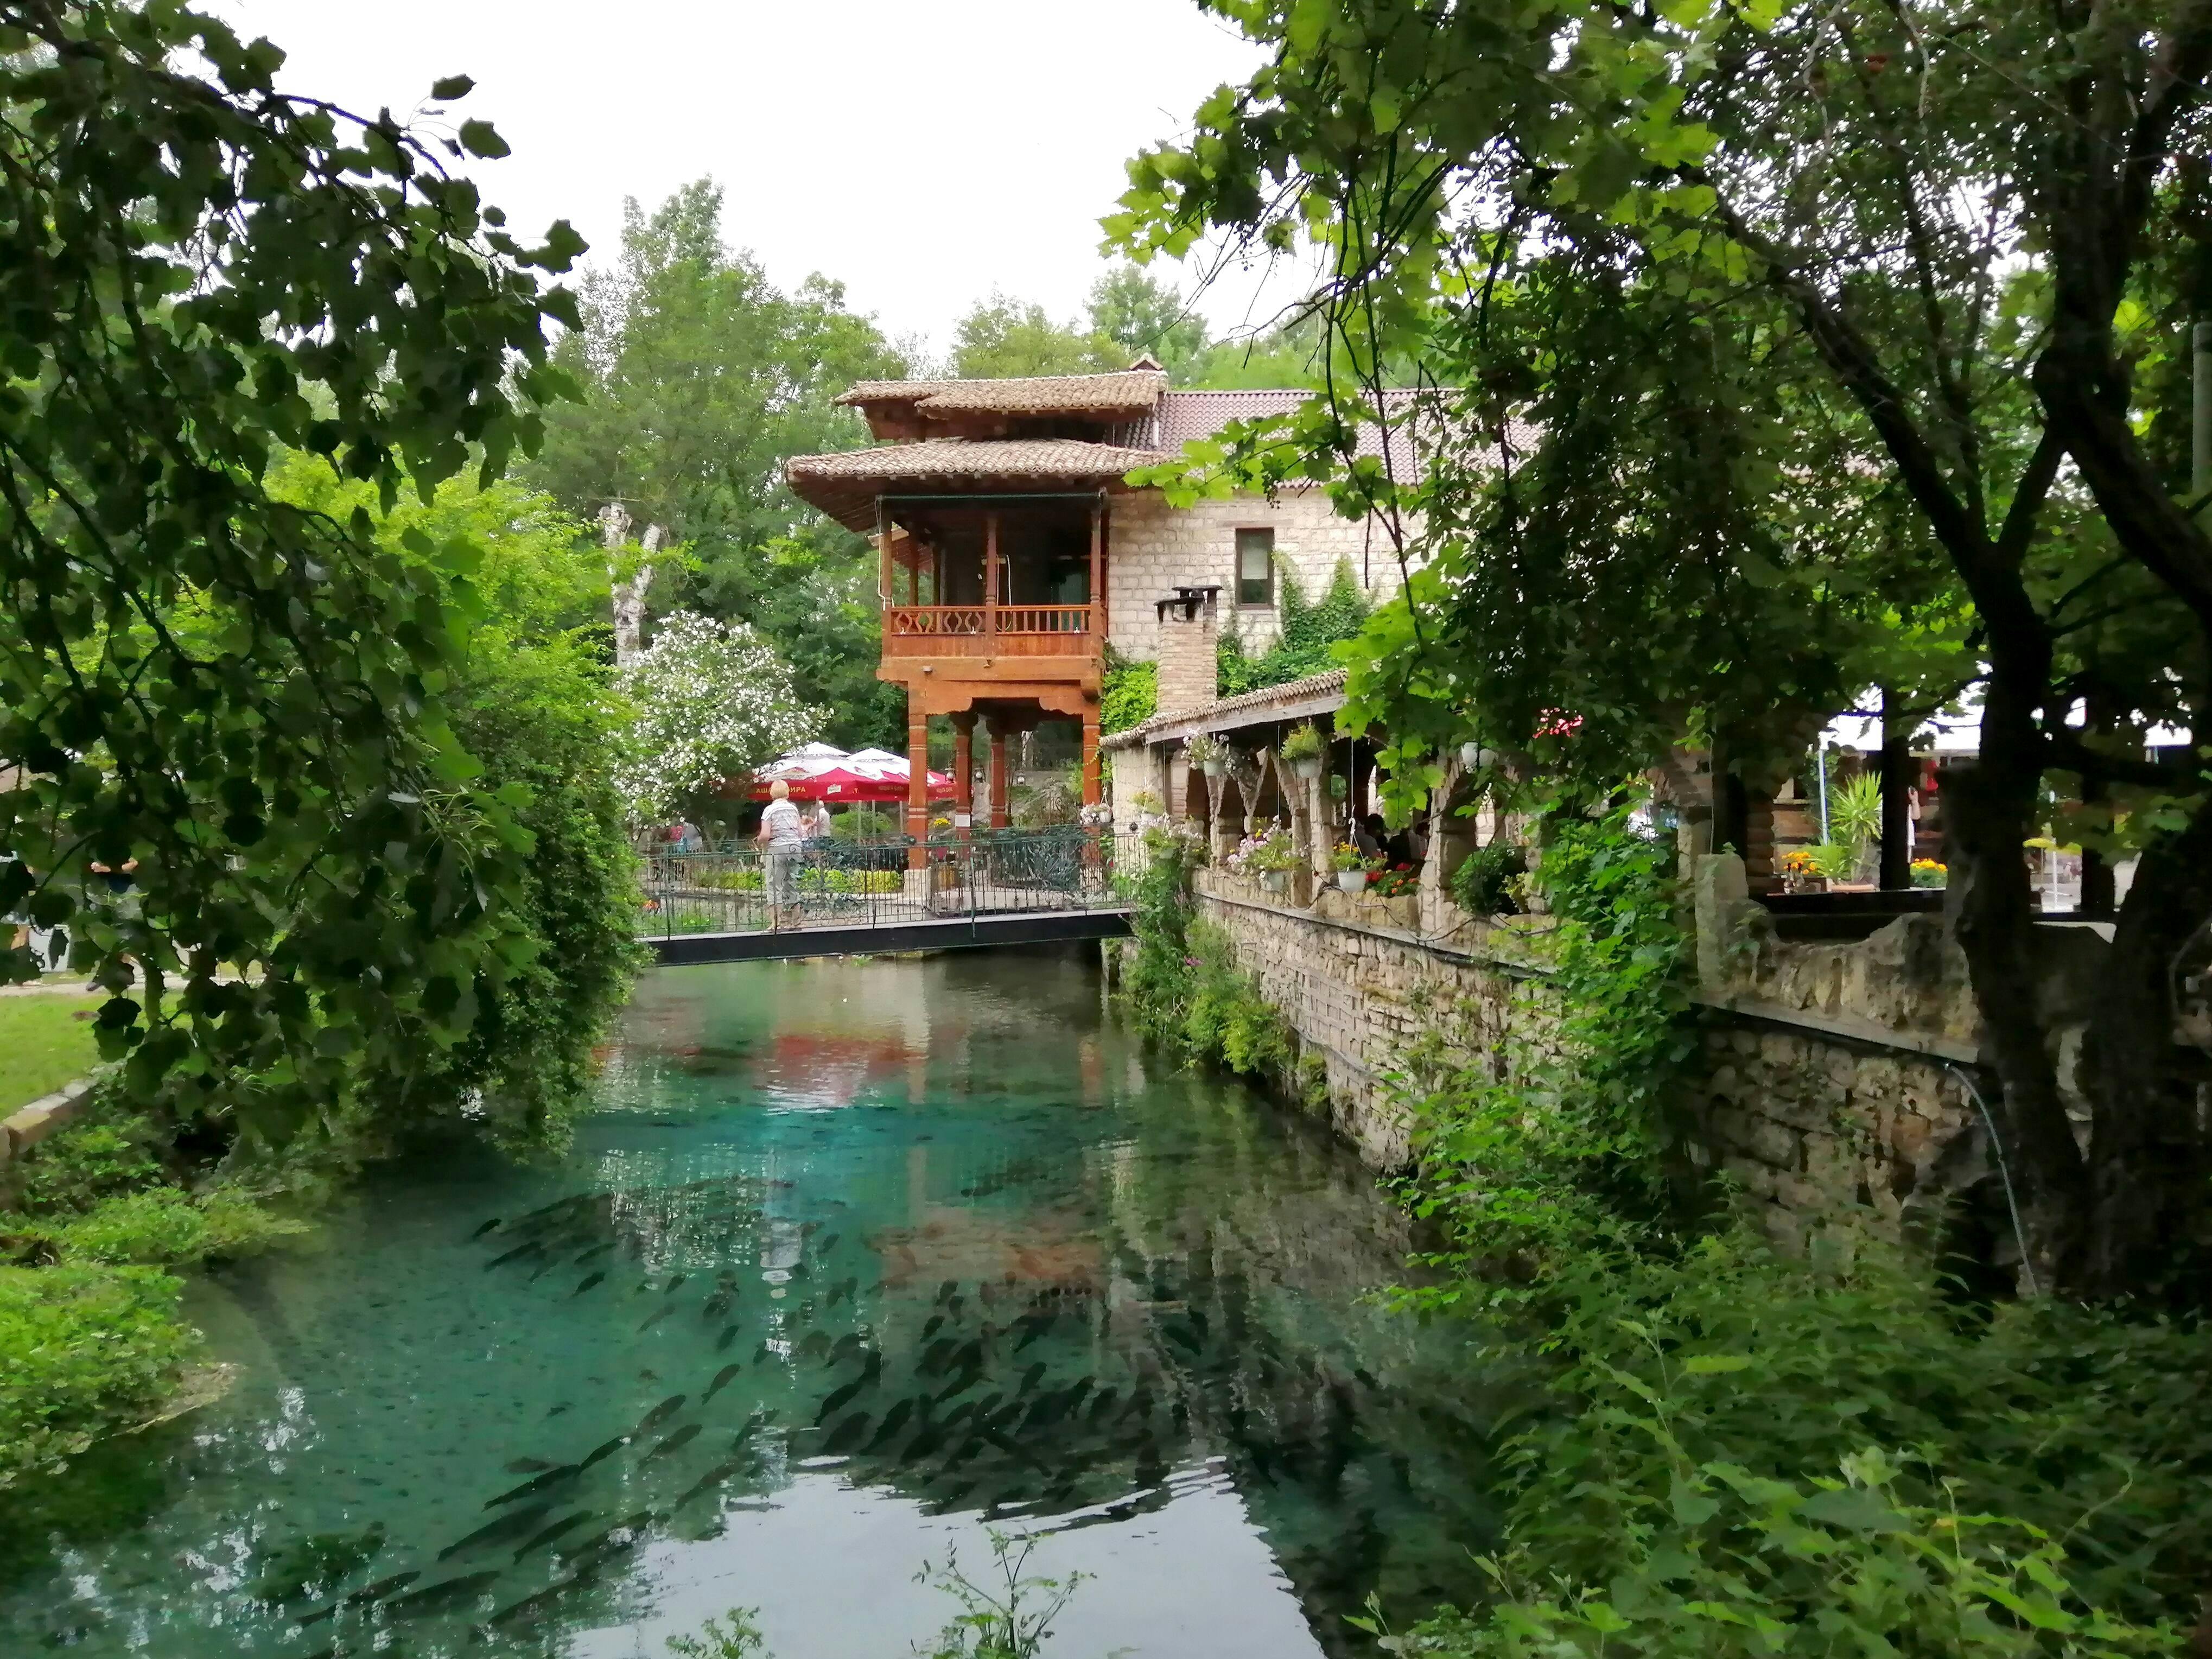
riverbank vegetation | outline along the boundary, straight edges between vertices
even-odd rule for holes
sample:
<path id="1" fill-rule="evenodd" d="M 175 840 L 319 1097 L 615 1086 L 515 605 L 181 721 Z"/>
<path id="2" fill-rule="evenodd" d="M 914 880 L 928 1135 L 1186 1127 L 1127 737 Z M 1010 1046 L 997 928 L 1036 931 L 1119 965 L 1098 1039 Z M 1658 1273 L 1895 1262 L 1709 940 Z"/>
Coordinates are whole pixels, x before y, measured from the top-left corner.
<path id="1" fill-rule="evenodd" d="M 1697 1171 L 1680 1109 L 1692 1044 L 1672 840 L 1649 832 L 1624 798 L 1599 811 L 1559 803 L 1538 819 L 1539 884 L 1559 922 L 1543 939 L 1547 975 L 1523 988 L 1557 1024 L 1557 1056 L 1470 1052 L 1453 1009 L 1432 1008 L 1431 1031 L 1402 1054 L 1395 1088 L 1415 1126 L 1416 1164 L 1401 1194 L 1433 1231 L 1419 1287 L 1392 1293 L 1407 1317 L 1463 1322 L 1474 1364 L 1528 1385 L 1529 1405 L 1496 1431 L 1509 1504 L 1505 1546 L 1487 1562 L 1492 1599 L 1399 1632 L 1396 1651 L 1469 1655 L 1882 1651 L 1953 1654 L 2168 1652 L 2196 1619 L 2212 1516 L 2194 1496 L 2212 1475 L 2212 1439 L 2191 1405 L 2212 1363 L 2212 1341 L 2197 1322 L 2054 1300 L 1989 1304 L 1947 1286 L 1939 1264 L 1844 1224 L 1818 1234 L 1806 1259 L 1780 1256 Z M 1295 1040 L 1218 936 L 1191 915 L 1182 843 L 1163 836 L 1121 979 L 1135 1023 L 1177 1053 L 1299 1087 Z"/>
<path id="2" fill-rule="evenodd" d="M 0 910 L 67 936 L 70 973 L 96 988 L 94 1109 L 6 1165 L 0 1222 L 0 1480 L 150 1411 L 191 1349 L 171 1269 L 260 1247 L 296 1226 L 288 1212 L 319 1183 L 433 1121 L 469 1127 L 519 1149 L 559 1144 L 635 961 L 634 866 L 609 750 L 625 718 L 605 664 L 606 572 L 580 525 L 501 475 L 542 437 L 542 405 L 567 389 L 549 360 L 548 326 L 579 320 L 559 278 L 581 246 L 564 225 L 527 244 L 447 163 L 503 151 L 489 125 L 464 118 L 447 140 L 276 90 L 283 54 L 179 6 L 12 7 L 5 15 L 10 252 L 0 283 L 24 333 L 0 428 L 0 565 L 10 588 L 0 727 Z M 432 90 L 441 112 L 471 90 L 458 76 Z M 33 977 L 39 964 L 14 949 L 6 975 Z"/>

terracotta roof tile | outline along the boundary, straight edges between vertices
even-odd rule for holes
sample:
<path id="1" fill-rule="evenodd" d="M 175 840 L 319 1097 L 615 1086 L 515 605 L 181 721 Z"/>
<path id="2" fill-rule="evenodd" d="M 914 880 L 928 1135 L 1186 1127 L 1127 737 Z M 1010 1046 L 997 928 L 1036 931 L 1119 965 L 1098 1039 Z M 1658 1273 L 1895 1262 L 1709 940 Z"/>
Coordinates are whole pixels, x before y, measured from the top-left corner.
<path id="1" fill-rule="evenodd" d="M 1118 750 L 1139 746 L 1154 732 L 1167 727 L 1231 728 L 1264 721 L 1268 711 L 1341 692 L 1348 677 L 1346 670 L 1335 669 L 1294 681 L 1260 689 L 1188 708 L 1163 711 L 1145 721 L 1102 739 L 1102 748 Z"/>
<path id="2" fill-rule="evenodd" d="M 1166 375 L 1154 370 L 1132 370 L 1109 374 L 986 380 L 860 381 L 837 400 L 848 405 L 909 403 L 925 417 L 986 414 L 1045 415 L 1094 413 L 1133 415 L 1149 414 L 1166 387 Z"/>
<path id="3" fill-rule="evenodd" d="M 881 493 L 952 491 L 979 486 L 1048 483 L 1083 485 L 1110 485 L 1134 468 L 1156 465 L 1168 458 L 1156 451 L 1060 439 L 1000 440 L 934 439 L 840 453 L 791 458 L 786 464 L 786 477 L 794 493 L 848 526 L 868 532 L 875 528 L 875 498 Z"/>

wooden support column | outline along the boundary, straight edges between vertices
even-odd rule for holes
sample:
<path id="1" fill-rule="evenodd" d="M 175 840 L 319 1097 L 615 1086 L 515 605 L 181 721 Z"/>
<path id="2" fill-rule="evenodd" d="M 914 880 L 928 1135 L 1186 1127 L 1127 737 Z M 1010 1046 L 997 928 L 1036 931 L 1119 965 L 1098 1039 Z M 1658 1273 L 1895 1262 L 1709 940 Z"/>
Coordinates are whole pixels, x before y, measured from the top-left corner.
<path id="1" fill-rule="evenodd" d="M 972 820 L 974 805 L 973 775 L 973 737 L 977 717 L 973 712 L 951 716 L 955 730 L 954 805 L 956 834 L 964 838 Z"/>
<path id="2" fill-rule="evenodd" d="M 999 514 L 994 511 L 985 514 L 985 558 L 984 631 L 987 641 L 991 641 L 987 650 L 994 650 L 997 634 L 997 611 L 1000 585 Z M 998 753 L 1002 744 L 995 720 L 993 728 L 994 754 Z"/>
<path id="3" fill-rule="evenodd" d="M 1089 587 L 1091 650 L 1095 653 L 1102 651 L 1106 633 L 1106 622 L 1103 591 L 1103 530 L 1104 509 L 1103 501 L 1095 504 L 1091 509 Z M 1086 762 L 1086 780 L 1090 777 L 1092 767 Z"/>
<path id="4" fill-rule="evenodd" d="M 1100 711 L 1097 703 L 1087 702 L 1082 719 L 1082 781 L 1083 802 L 1087 806 L 1098 805 L 1102 799 L 1100 741 Z"/>
<path id="5" fill-rule="evenodd" d="M 906 832 L 914 842 L 909 850 L 908 868 L 920 871 L 927 866 L 926 842 L 928 827 L 928 765 L 927 714 L 918 696 L 909 693 L 908 738 L 910 779 L 906 816 Z"/>
<path id="6" fill-rule="evenodd" d="M 880 563 L 879 583 L 879 602 L 885 606 L 894 604 L 894 562 L 891 550 L 893 532 L 890 520 L 886 517 L 882 520 L 878 535 Z"/>
<path id="7" fill-rule="evenodd" d="M 1007 733 L 1001 720 L 994 718 L 991 724 L 989 740 L 988 791 L 989 826 L 993 830 L 1010 828 Z"/>

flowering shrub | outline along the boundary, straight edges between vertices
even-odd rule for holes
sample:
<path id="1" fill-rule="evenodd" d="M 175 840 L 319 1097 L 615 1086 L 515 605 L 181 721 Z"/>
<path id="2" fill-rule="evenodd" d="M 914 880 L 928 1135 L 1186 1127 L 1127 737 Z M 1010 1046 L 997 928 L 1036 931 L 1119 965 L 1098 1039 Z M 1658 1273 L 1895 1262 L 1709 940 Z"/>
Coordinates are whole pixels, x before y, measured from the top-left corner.
<path id="1" fill-rule="evenodd" d="M 1380 860 L 1370 867 L 1372 871 L 1367 890 L 1370 893 L 1386 899 L 1401 896 L 1418 891 L 1419 872 L 1413 864 L 1402 863 L 1385 867 Z"/>
<path id="2" fill-rule="evenodd" d="M 1911 884 L 1917 888 L 1945 888 L 1948 884 L 1948 866 L 1943 863 L 1929 860 L 1914 860 L 1910 866 Z"/>
<path id="3" fill-rule="evenodd" d="M 1255 836 L 1245 836 L 1224 861 L 1227 869 L 1240 874 L 1285 872 L 1297 867 L 1300 859 L 1290 832 L 1279 825 L 1268 825 Z"/>
<path id="4" fill-rule="evenodd" d="M 688 799 L 726 778 L 749 772 L 804 740 L 825 716 L 799 702 L 788 665 L 752 628 L 743 623 L 720 623 L 695 613 L 677 611 L 663 620 L 651 645 L 619 672 L 617 687 L 635 713 L 621 739 L 616 776 L 633 818 L 645 823 L 675 815 Z"/>
<path id="5" fill-rule="evenodd" d="M 1366 856 L 1352 843 L 1346 842 L 1335 844 L 1331 855 L 1331 865 L 1334 869 L 1340 872 L 1358 871 L 1367 866 Z"/>

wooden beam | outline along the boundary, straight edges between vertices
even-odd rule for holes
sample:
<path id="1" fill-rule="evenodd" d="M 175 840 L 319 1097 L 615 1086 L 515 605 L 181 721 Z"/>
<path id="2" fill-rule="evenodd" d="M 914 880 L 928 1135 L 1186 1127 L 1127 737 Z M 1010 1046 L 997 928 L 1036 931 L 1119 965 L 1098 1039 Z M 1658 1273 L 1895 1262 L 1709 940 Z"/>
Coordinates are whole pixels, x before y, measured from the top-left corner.
<path id="1" fill-rule="evenodd" d="M 1095 651 L 1103 649 L 1105 630 L 1105 610 L 1103 598 L 1103 502 L 1093 503 L 1091 514 L 1091 533 L 1089 595 L 1091 609 L 1090 629 L 1091 648 Z"/>
<path id="2" fill-rule="evenodd" d="M 999 514 L 994 510 L 985 514 L 985 640 L 994 642 L 997 634 L 997 612 L 1000 585 Z"/>
<path id="3" fill-rule="evenodd" d="M 906 816 L 906 832 L 914 843 L 909 851 L 909 869 L 926 869 L 928 822 L 927 713 L 919 700 L 909 700 L 908 735 L 910 780 Z"/>

